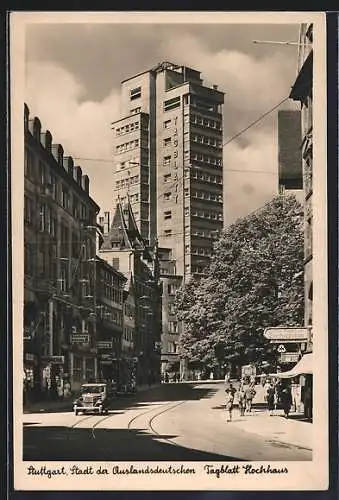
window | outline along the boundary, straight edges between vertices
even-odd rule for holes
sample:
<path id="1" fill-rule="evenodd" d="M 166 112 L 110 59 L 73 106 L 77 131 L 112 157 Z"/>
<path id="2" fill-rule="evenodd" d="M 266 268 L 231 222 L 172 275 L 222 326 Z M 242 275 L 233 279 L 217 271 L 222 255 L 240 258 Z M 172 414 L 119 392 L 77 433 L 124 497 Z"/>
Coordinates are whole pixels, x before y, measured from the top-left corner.
<path id="1" fill-rule="evenodd" d="M 70 196 L 69 191 L 67 187 L 63 185 L 62 188 L 62 200 L 61 200 L 63 208 L 64 208 L 67 210 L 69 210 L 70 206 Z"/>
<path id="2" fill-rule="evenodd" d="M 132 114 L 137 114 L 141 112 L 141 107 L 137 107 L 130 110 L 131 115 Z"/>
<path id="3" fill-rule="evenodd" d="M 166 237 L 170 237 L 172 235 L 172 231 L 171 229 L 168 229 L 164 230 L 164 236 Z"/>
<path id="4" fill-rule="evenodd" d="M 171 145 L 171 137 L 167 137 L 169 138 L 165 138 L 163 142 L 163 146 L 166 147 Z"/>
<path id="5" fill-rule="evenodd" d="M 164 219 L 167 220 L 171 219 L 172 218 L 172 214 L 171 211 L 165 211 L 164 214 Z"/>
<path id="6" fill-rule="evenodd" d="M 27 224 L 31 225 L 33 222 L 33 201 L 29 198 L 26 195 L 24 198 L 24 220 Z"/>
<path id="7" fill-rule="evenodd" d="M 169 192 L 165 192 L 167 193 L 164 193 L 164 200 L 168 201 L 171 200 L 171 194 L 173 193 Z"/>
<path id="8" fill-rule="evenodd" d="M 25 274 L 32 276 L 34 273 L 34 253 L 35 255 L 34 249 L 34 245 L 30 243 L 25 243 L 24 248 L 24 270 Z"/>
<path id="9" fill-rule="evenodd" d="M 178 322 L 176 321 L 169 321 L 168 324 L 168 332 L 171 333 L 178 333 Z"/>
<path id="10" fill-rule="evenodd" d="M 175 295 L 176 291 L 179 289 L 179 285 L 176 283 L 171 283 L 173 284 L 168 284 L 168 295 Z"/>
<path id="11" fill-rule="evenodd" d="M 180 96 L 173 98 L 168 100 L 164 102 L 164 111 L 168 111 L 176 108 L 180 106 Z"/>
<path id="12" fill-rule="evenodd" d="M 73 378 L 77 380 L 81 380 L 82 374 L 82 358 L 78 357 L 79 356 L 74 356 L 73 361 Z"/>
<path id="13" fill-rule="evenodd" d="M 175 342 L 168 342 L 168 352 L 171 353 L 176 353 L 177 345 Z"/>
<path id="14" fill-rule="evenodd" d="M 41 185 L 44 185 L 46 181 L 46 167 L 44 163 L 40 162 L 39 163 L 39 181 Z"/>
<path id="15" fill-rule="evenodd" d="M 45 223 L 46 209 L 46 205 L 44 204 L 40 204 L 39 217 L 39 230 L 40 232 L 44 232 L 46 230 Z"/>
<path id="16" fill-rule="evenodd" d="M 185 207 L 184 210 L 185 216 L 189 216 L 190 210 L 189 212 L 189 207 Z"/>
<path id="17" fill-rule="evenodd" d="M 130 91 L 130 100 L 133 100 L 141 97 L 141 88 L 140 86 L 131 90 Z"/>
<path id="18" fill-rule="evenodd" d="M 165 174 L 163 178 L 164 183 L 170 182 L 171 178 L 171 173 L 167 173 L 169 174 Z"/>
<path id="19" fill-rule="evenodd" d="M 51 189 L 51 195 L 54 201 L 55 200 L 57 199 L 57 180 L 56 178 L 52 173 L 50 177 Z"/>
<path id="20" fill-rule="evenodd" d="M 33 179 L 34 175 L 33 158 L 33 156 L 31 152 L 26 148 L 25 150 L 24 167 L 24 172 L 25 176 L 29 178 L 29 179 Z"/>
<path id="21" fill-rule="evenodd" d="M 163 165 L 169 165 L 171 160 L 171 155 L 167 155 L 169 156 L 165 156 L 163 159 Z"/>
<path id="22" fill-rule="evenodd" d="M 164 125 L 163 123 L 165 129 L 169 128 L 171 125 L 171 119 L 164 121 Z"/>

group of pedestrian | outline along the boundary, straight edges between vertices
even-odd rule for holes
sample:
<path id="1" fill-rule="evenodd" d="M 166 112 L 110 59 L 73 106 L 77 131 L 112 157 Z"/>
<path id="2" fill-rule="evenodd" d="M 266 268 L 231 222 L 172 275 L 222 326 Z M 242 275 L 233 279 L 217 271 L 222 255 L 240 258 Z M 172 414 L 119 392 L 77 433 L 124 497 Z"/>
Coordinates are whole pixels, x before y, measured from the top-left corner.
<path id="1" fill-rule="evenodd" d="M 225 406 L 227 414 L 227 422 L 231 422 L 235 396 L 236 396 L 239 410 L 240 412 L 240 416 L 244 416 L 246 412 L 251 413 L 252 409 L 252 403 L 255 396 L 256 395 L 255 384 L 253 381 L 247 386 L 244 385 L 244 381 L 242 379 L 237 390 L 231 382 L 225 389 Z"/>
<path id="2" fill-rule="evenodd" d="M 285 384 L 284 385 L 279 382 L 275 384 L 272 382 L 267 381 L 264 386 L 264 398 L 267 404 L 268 411 L 270 416 L 274 416 L 274 412 L 279 406 L 283 409 L 285 418 L 288 418 L 291 409 L 292 403 L 292 396 L 291 389 L 289 385 Z"/>
<path id="3" fill-rule="evenodd" d="M 246 413 L 251 414 L 252 410 L 252 405 L 255 395 L 256 397 L 255 381 L 250 381 L 248 385 L 245 385 L 244 380 L 240 380 L 237 390 L 233 385 L 227 381 L 225 391 L 225 406 L 227 417 L 227 422 L 231 422 L 234 405 L 236 399 L 238 405 L 240 416 L 244 416 Z M 290 413 L 293 402 L 292 394 L 290 386 L 285 382 L 278 381 L 277 383 L 267 380 L 264 385 L 264 401 L 266 402 L 268 411 L 270 416 L 274 415 L 274 411 L 279 408 L 283 409 L 285 418 L 288 418 Z"/>
<path id="4" fill-rule="evenodd" d="M 179 383 L 180 381 L 180 373 L 178 372 L 171 373 L 165 372 L 166 373 L 162 374 L 162 382 L 165 383 L 173 382 L 174 383 Z"/>

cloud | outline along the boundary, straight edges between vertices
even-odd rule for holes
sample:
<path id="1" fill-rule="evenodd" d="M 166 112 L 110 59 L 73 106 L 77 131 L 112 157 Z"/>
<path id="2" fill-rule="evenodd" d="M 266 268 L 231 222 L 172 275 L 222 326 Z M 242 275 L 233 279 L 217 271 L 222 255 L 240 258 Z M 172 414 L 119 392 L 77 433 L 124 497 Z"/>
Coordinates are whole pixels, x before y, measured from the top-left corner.
<path id="1" fill-rule="evenodd" d="M 225 140 L 237 133 L 288 95 L 290 87 L 295 75 L 295 53 L 288 50 L 260 48 L 251 43 L 251 27 L 226 27 L 225 44 L 221 43 L 223 30 L 218 26 L 220 37 L 209 43 L 214 30 L 210 27 L 202 27 L 200 32 L 168 25 L 161 33 L 146 27 L 105 26 L 101 27 L 70 27 L 64 26 L 32 29 L 28 38 L 28 54 L 26 100 L 32 112 L 39 116 L 44 126 L 50 129 L 56 142 L 60 142 L 69 154 L 86 158 L 113 159 L 110 123 L 119 117 L 119 80 L 151 67 L 158 61 L 167 59 L 198 69 L 206 83 L 217 84 L 225 94 L 224 119 L 224 136 Z M 229 223 L 262 205 L 277 192 L 277 152 L 276 125 L 277 115 L 275 111 L 225 147 L 224 156 L 224 193 L 225 221 Z M 113 186 L 113 162 L 94 162 L 78 160 L 84 171 L 90 175 L 92 196 L 104 210 L 112 210 Z M 234 36 L 238 37 L 239 44 L 237 48 Z M 234 35 L 230 45 L 230 30 Z"/>
<path id="2" fill-rule="evenodd" d="M 237 141 L 230 142 L 224 149 L 224 218 L 227 225 L 231 224 L 238 218 L 246 215 L 250 212 L 261 206 L 275 195 L 278 190 L 277 153 L 277 139 L 274 132 L 254 131 L 249 132 L 249 142 L 247 147 L 241 147 Z"/>
<path id="3" fill-rule="evenodd" d="M 86 89 L 67 71 L 59 66 L 49 62 L 39 63 L 27 63 L 26 92 L 26 101 L 31 113 L 39 117 L 42 123 L 42 127 L 49 129 L 53 137 L 53 142 L 62 144 L 66 154 L 76 157 L 98 159 L 112 159 L 112 135 L 110 123 L 119 117 L 119 97 L 115 89 L 100 102 L 80 100 Z M 111 209 L 111 205 L 113 185 L 112 181 L 113 163 L 98 161 L 88 161 L 83 159 L 75 160 L 76 163 L 81 165 L 82 169 L 90 178 L 90 194 L 105 211 Z"/>

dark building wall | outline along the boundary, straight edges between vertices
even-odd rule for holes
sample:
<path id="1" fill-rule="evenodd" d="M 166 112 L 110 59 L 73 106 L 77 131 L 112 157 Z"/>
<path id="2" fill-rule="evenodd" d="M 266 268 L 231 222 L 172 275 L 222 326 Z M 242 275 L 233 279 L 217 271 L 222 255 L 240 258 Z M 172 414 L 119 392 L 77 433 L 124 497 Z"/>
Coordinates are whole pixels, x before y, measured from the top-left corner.
<path id="1" fill-rule="evenodd" d="M 279 186 L 283 186 L 287 189 L 302 189 L 303 184 L 302 179 L 301 139 L 301 112 L 298 110 L 280 110 L 278 113 L 278 153 L 279 175 Z"/>

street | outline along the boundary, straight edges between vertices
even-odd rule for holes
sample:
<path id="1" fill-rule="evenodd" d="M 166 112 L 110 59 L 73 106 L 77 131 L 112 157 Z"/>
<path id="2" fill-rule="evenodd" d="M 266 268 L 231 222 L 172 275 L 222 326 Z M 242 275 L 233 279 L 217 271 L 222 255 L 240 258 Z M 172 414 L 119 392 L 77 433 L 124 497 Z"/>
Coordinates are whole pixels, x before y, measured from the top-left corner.
<path id="1" fill-rule="evenodd" d="M 289 420 L 283 419 L 279 413 L 272 417 L 268 416 L 262 400 L 262 394 L 259 387 L 251 414 L 240 417 L 236 406 L 233 412 L 233 421 L 227 424 L 224 406 L 224 383 L 211 381 L 204 383 L 190 383 L 164 384 L 133 396 L 117 398 L 112 405 L 108 415 L 74 415 L 70 404 L 69 410 L 39 411 L 24 413 L 23 446 L 23 459 L 33 461 L 62 461 L 66 460 L 91 461 L 202 461 L 210 460 L 221 461 L 265 461 L 312 460 L 312 424 L 294 418 L 293 412 Z"/>

